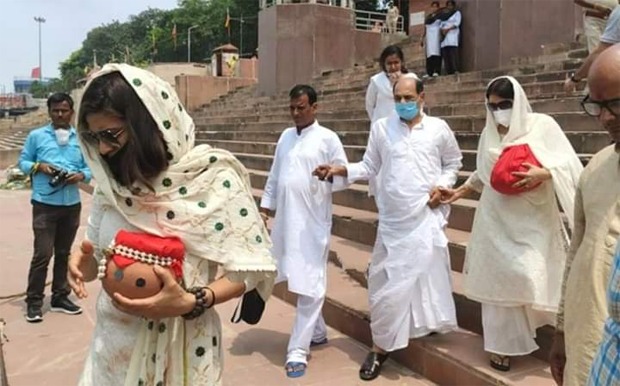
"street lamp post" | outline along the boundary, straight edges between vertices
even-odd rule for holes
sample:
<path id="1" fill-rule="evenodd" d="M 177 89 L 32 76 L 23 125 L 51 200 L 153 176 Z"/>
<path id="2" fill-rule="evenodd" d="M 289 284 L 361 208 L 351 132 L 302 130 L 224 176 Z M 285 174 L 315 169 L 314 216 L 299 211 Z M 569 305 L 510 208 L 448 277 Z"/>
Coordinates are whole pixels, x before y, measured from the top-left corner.
<path id="1" fill-rule="evenodd" d="M 197 28 L 198 26 L 199 25 L 194 25 L 188 28 L 188 35 L 187 46 L 188 56 L 187 61 L 188 63 L 191 62 L 191 30 Z"/>
<path id="2" fill-rule="evenodd" d="M 42 49 L 41 28 L 41 24 L 46 22 L 46 19 L 42 17 L 34 17 L 35 22 L 39 23 L 38 24 L 38 35 L 39 61 L 39 81 L 42 81 Z"/>

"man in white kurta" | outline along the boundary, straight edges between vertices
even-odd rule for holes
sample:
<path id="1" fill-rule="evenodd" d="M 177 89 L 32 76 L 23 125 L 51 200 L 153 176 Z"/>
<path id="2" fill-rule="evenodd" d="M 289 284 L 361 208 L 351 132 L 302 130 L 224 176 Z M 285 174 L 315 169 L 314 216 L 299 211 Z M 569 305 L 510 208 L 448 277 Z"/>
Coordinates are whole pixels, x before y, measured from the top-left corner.
<path id="1" fill-rule="evenodd" d="M 422 82 L 414 76 L 403 75 L 395 86 L 396 113 L 386 118 L 378 120 L 373 126 L 363 161 L 343 167 L 320 165 L 316 173 L 325 178 L 335 175 L 346 176 L 350 182 L 379 175 L 381 184 L 377 186 L 376 200 L 379 214 L 379 225 L 369 271 L 368 286 L 373 349 L 360 370 L 360 376 L 364 381 L 376 378 L 388 353 L 406 347 L 409 339 L 421 337 L 433 332 L 449 332 L 457 327 L 454 302 L 452 296 L 448 242 L 444 231 L 449 211 L 449 206 L 439 205 L 439 187 L 451 187 L 456 181 L 462 156 L 453 133 L 445 121 L 422 113 L 424 95 Z"/>
<path id="2" fill-rule="evenodd" d="M 279 138 L 273 162 L 260 205 L 262 212 L 276 211 L 274 224 L 272 228 L 273 253 L 278 262 L 278 282 L 287 281 L 289 291 L 298 295 L 296 319 L 288 346 L 287 362 L 287 374 L 291 377 L 296 377 L 304 374 L 311 343 L 319 344 L 327 341 L 326 328 L 321 312 L 326 292 L 326 269 L 332 221 L 332 192 L 346 187 L 344 178 L 334 179 L 334 184 L 324 184 L 312 176 L 315 165 L 325 163 L 346 164 L 347 160 L 342 144 L 336 133 L 322 126 L 315 120 L 316 102 L 316 93 L 311 87 L 301 85 L 292 89 L 290 111 L 297 126 L 286 129 Z"/>

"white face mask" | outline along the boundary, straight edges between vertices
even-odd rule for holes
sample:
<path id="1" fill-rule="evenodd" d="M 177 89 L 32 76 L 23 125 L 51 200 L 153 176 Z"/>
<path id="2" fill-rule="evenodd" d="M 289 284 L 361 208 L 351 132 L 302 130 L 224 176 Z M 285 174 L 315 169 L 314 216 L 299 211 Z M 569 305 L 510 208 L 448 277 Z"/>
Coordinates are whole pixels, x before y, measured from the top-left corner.
<path id="1" fill-rule="evenodd" d="M 57 142 L 60 146 L 64 146 L 68 144 L 70 136 L 70 130 L 66 129 L 56 129 L 55 132 Z"/>
<path id="2" fill-rule="evenodd" d="M 506 110 L 501 110 L 493 111 L 492 113 L 496 123 L 505 127 L 509 127 L 510 125 L 511 120 L 512 116 L 512 109 L 508 109 Z"/>

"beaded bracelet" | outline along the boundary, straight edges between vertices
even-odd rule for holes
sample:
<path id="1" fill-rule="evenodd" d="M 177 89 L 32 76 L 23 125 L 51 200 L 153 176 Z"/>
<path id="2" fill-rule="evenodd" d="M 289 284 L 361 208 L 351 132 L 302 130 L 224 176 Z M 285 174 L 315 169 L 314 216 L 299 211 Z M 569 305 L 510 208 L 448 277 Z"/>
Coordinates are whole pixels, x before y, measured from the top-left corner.
<path id="1" fill-rule="evenodd" d="M 194 319 L 200 316 L 208 309 L 212 307 L 215 303 L 215 297 L 214 293 L 212 289 L 208 287 L 192 287 L 186 291 L 195 295 L 196 303 L 194 307 L 191 311 L 181 316 L 185 319 L 188 320 Z M 207 306 L 206 292 L 208 290 L 211 294 L 212 300 Z"/>

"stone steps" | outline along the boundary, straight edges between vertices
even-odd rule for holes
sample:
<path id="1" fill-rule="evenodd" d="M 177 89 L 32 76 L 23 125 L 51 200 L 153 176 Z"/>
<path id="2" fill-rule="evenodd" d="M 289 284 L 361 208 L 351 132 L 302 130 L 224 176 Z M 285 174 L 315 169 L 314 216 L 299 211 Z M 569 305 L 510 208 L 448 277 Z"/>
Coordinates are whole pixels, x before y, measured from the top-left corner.
<path id="1" fill-rule="evenodd" d="M 199 110 L 194 113 L 195 118 L 199 119 L 205 115 L 236 115 L 241 111 L 251 111 L 260 110 L 264 104 L 275 107 L 281 106 L 285 112 L 289 102 L 288 94 L 282 94 L 264 101 L 259 98 L 249 98 L 242 101 L 230 101 L 226 98 L 219 103 L 210 105 L 206 114 L 204 110 Z M 430 86 L 425 90 L 427 106 L 431 106 L 440 104 L 471 103 L 475 101 L 484 102 L 485 98 L 486 83 L 480 82 L 480 86 L 450 90 L 434 89 Z M 366 89 L 368 84 L 368 78 L 364 83 L 354 86 L 344 85 L 340 88 L 334 88 L 323 90 L 319 89 L 318 105 L 328 105 L 332 102 L 351 102 L 350 107 L 358 103 L 359 108 L 364 106 Z M 563 89 L 563 80 L 542 81 L 522 84 L 526 94 L 533 99 L 544 98 L 562 98 L 567 96 Z M 584 84 L 580 84 L 579 89 L 583 90 Z"/>
<path id="2" fill-rule="evenodd" d="M 393 353 L 391 357 L 428 379 L 441 385 L 525 385 L 529 386 L 544 385 L 553 385 L 547 363 L 532 356 L 514 358 L 511 364 L 512 370 L 508 373 L 499 373 L 488 366 L 488 355 L 484 353 L 482 339 L 480 335 L 464 329 L 460 329 L 455 332 L 412 340 L 408 348 Z M 342 269 L 330 262 L 327 269 L 327 293 L 323 314 L 328 324 L 346 334 L 370 346 L 369 315 L 366 290 Z M 284 284 L 274 289 L 274 294 L 292 304 L 296 304 L 294 295 L 286 291 Z"/>
<path id="3" fill-rule="evenodd" d="M 196 131 L 212 131 L 219 132 L 242 131 L 258 131 L 265 132 L 284 129 L 293 125 L 289 120 L 284 120 L 284 114 L 281 121 L 235 122 L 231 122 L 227 120 L 219 120 L 217 124 L 213 122 L 208 118 L 195 118 Z M 590 117 L 583 112 L 562 112 L 550 114 L 566 132 L 575 131 L 582 132 L 597 131 L 601 131 L 601 127 L 595 118 Z M 361 131 L 368 131 L 370 127 L 370 122 L 367 117 L 355 119 L 344 119 L 333 116 L 328 119 L 321 119 L 320 123 L 324 126 L 336 131 L 352 132 Z M 462 116 L 447 116 L 443 117 L 453 131 L 458 132 L 478 132 L 483 129 L 486 121 L 486 117 L 482 116 L 460 115 Z M 357 114 L 363 115 L 361 111 Z"/>
<path id="4" fill-rule="evenodd" d="M 371 258 L 372 248 L 337 236 L 332 236 L 330 248 L 332 262 L 343 270 L 363 287 L 367 289 L 366 270 Z M 451 255 L 453 294 L 457 310 L 458 323 L 460 327 L 482 336 L 481 308 L 478 302 L 468 299 L 464 294 L 463 286 L 462 261 L 456 261 Z M 553 337 L 553 329 L 549 326 L 544 326 L 537 331 L 537 341 L 540 349 L 532 355 L 542 360 L 547 361 Z M 447 233 L 449 237 L 458 237 L 453 229 L 448 229 Z"/>
<path id="5" fill-rule="evenodd" d="M 279 130 L 277 131 L 199 131 L 195 134 L 197 143 L 206 143 L 217 147 L 221 147 L 229 149 L 239 146 L 235 143 L 251 143 L 256 144 L 260 143 L 275 144 L 283 131 Z M 610 143 L 609 134 L 601 129 L 600 131 L 567 131 L 565 133 L 577 153 L 586 154 L 593 154 Z M 366 146 L 368 139 L 368 130 L 363 131 L 336 131 L 343 144 L 347 146 Z M 478 142 L 480 136 L 479 132 L 457 132 L 455 134 L 461 150 L 477 150 Z M 226 143 L 231 144 L 228 148 Z"/>

